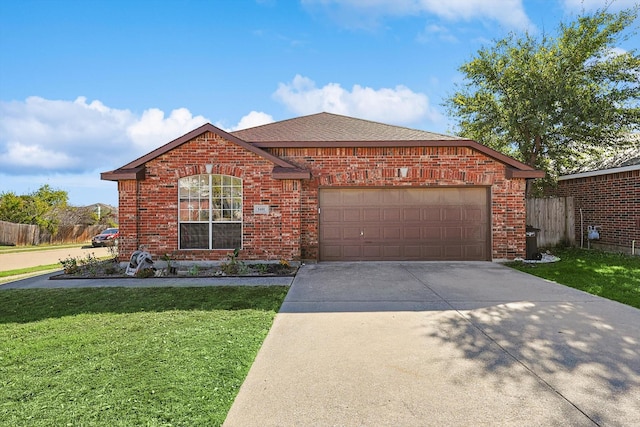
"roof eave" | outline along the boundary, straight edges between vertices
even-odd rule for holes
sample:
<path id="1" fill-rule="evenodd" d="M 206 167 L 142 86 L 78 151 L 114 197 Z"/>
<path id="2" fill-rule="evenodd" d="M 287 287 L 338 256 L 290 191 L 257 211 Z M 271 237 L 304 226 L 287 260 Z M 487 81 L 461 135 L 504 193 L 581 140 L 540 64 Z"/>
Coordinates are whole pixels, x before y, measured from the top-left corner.
<path id="1" fill-rule="evenodd" d="M 272 177 L 279 180 L 290 179 L 296 180 L 305 179 L 311 179 L 311 174 L 309 170 L 302 169 L 298 168 L 287 168 L 275 166 L 272 171 Z"/>
<path id="2" fill-rule="evenodd" d="M 506 177 L 509 179 L 521 178 L 528 179 L 537 179 L 546 177 L 546 172 L 539 170 L 522 170 L 511 168 L 506 168 Z"/>
<path id="3" fill-rule="evenodd" d="M 122 168 L 107 172 L 103 172 L 100 174 L 101 180 L 110 181 L 135 180 L 143 180 L 145 173 L 145 169 L 144 165 L 134 168 Z"/>
<path id="4" fill-rule="evenodd" d="M 323 148 L 332 147 L 336 148 L 379 147 L 467 147 L 480 152 L 504 164 L 510 169 L 517 173 L 513 177 L 524 177 L 539 178 L 545 176 L 545 172 L 537 170 L 515 159 L 470 139 L 446 140 L 402 140 L 380 141 L 271 141 L 249 141 L 250 145 L 261 148 Z"/>

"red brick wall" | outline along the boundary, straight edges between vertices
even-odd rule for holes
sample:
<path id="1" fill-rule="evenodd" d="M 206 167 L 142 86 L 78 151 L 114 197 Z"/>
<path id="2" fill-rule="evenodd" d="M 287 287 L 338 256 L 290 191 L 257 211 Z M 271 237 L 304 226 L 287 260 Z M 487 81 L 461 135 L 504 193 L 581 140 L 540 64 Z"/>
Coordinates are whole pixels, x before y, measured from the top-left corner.
<path id="1" fill-rule="evenodd" d="M 487 186 L 491 187 L 492 259 L 511 259 L 525 256 L 525 179 L 505 179 L 505 165 L 467 147 L 331 148 L 284 148 L 267 150 L 278 156 L 311 171 L 312 180 L 274 180 L 271 175 L 273 164 L 235 144 L 208 132 L 147 163 L 145 179 L 141 181 L 120 181 L 119 186 L 122 246 L 121 259 L 126 261 L 135 248 L 143 247 L 158 259 L 162 254 L 176 252 L 174 260 L 224 260 L 230 250 L 178 250 L 177 199 L 178 179 L 190 175 L 205 173 L 205 164 L 213 163 L 213 172 L 235 176 L 243 179 L 243 246 L 239 257 L 248 260 L 281 259 L 294 260 L 307 259 L 316 260 L 318 256 L 318 188 L 325 186 Z M 270 205 L 269 215 L 254 215 L 254 204 Z M 401 178 L 397 170 L 402 167 L 409 167 L 408 177 Z"/>
<path id="2" fill-rule="evenodd" d="M 120 252 L 122 261 L 126 261 L 134 250 L 141 248 L 149 252 L 157 259 L 165 253 L 172 253 L 175 260 L 224 260 L 231 250 L 178 250 L 178 179 L 187 176 L 206 173 L 205 166 L 208 162 L 214 165 L 211 173 L 229 175 L 241 178 L 243 183 L 243 246 L 239 257 L 247 260 L 300 259 L 299 194 L 299 182 L 273 179 L 271 175 L 273 164 L 237 145 L 208 132 L 147 163 L 145 177 L 143 181 L 121 181 L 119 187 L 122 246 Z M 270 214 L 254 214 L 253 204 L 270 205 Z M 136 184 L 138 191 L 135 196 Z"/>
<path id="3" fill-rule="evenodd" d="M 600 240 L 593 243 L 607 249 L 612 249 L 627 252 L 631 252 L 631 241 L 636 240 L 636 247 L 640 246 L 640 170 L 559 181 L 558 187 L 553 193 L 559 197 L 573 196 L 575 206 L 575 230 L 576 242 L 581 242 L 580 214 L 582 208 L 584 241 L 585 247 L 587 242 L 587 232 L 586 227 L 590 225 L 600 226 Z"/>
<path id="4" fill-rule="evenodd" d="M 332 186 L 352 187 L 357 186 L 450 186 L 473 185 L 491 187 L 492 239 L 492 259 L 511 259 L 525 256 L 525 230 L 526 226 L 525 179 L 505 179 L 505 165 L 467 147 L 390 147 L 386 148 L 285 148 L 268 150 L 273 154 L 312 171 L 312 180 L 302 181 L 302 254 L 303 259 L 318 259 L 318 188 Z M 402 167 L 410 168 L 406 178 L 400 177 L 397 170 Z"/>

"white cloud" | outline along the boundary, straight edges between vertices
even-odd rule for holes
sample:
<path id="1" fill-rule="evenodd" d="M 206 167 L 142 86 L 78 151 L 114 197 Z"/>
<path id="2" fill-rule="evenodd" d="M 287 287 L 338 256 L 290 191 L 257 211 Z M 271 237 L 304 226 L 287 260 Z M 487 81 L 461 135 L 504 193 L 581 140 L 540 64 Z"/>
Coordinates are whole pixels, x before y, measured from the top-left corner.
<path id="1" fill-rule="evenodd" d="M 303 0 L 302 3 L 309 8 L 321 8 L 335 19 L 344 24 L 359 22 L 361 27 L 367 23 L 374 24 L 380 19 L 386 16 L 407 16 L 423 14 L 432 15 L 453 22 L 478 20 L 488 20 L 498 22 L 510 28 L 518 29 L 534 27 L 524 11 L 522 0 L 426 0 Z"/>
<path id="2" fill-rule="evenodd" d="M 156 108 L 152 108 L 145 111 L 140 119 L 137 120 L 127 127 L 126 132 L 132 142 L 142 151 L 150 151 L 159 145 L 170 141 L 208 122 L 208 120 L 201 116 L 193 117 L 190 111 L 185 108 L 180 108 L 172 111 L 169 116 L 165 118 L 164 112 Z"/>
<path id="3" fill-rule="evenodd" d="M 250 113 L 242 117 L 237 125 L 232 128 L 231 131 L 241 130 L 274 122 L 274 120 L 272 116 L 263 112 L 251 111 Z"/>
<path id="4" fill-rule="evenodd" d="M 565 10 L 575 12 L 591 11 L 599 9 L 607 8 L 608 11 L 616 11 L 628 8 L 632 8 L 638 6 L 638 0 L 615 0 L 607 7 L 607 2 L 603 0 L 562 0 L 563 6 Z"/>
<path id="5" fill-rule="evenodd" d="M 440 114 L 430 107 L 428 97 L 423 94 L 414 92 L 402 85 L 391 88 L 375 89 L 358 85 L 354 85 L 351 91 L 346 90 L 336 83 L 330 83 L 320 88 L 316 87 L 315 82 L 306 77 L 296 75 L 291 83 L 281 83 L 274 94 L 275 98 L 284 104 L 296 114 L 305 115 L 321 112 L 328 112 L 396 124 L 402 124 L 415 123 L 425 119 L 436 121 L 440 119 Z"/>
<path id="6" fill-rule="evenodd" d="M 107 170 L 115 168 L 207 122 L 203 116 L 193 117 L 189 110 L 182 108 L 174 110 L 166 118 L 162 110 L 148 109 L 139 117 L 128 110 L 111 108 L 96 100 L 88 103 L 86 98 L 80 97 L 73 101 L 61 100 L 50 100 L 39 97 L 29 97 L 24 101 L 0 102 L 0 172 L 13 175 L 29 175 L 43 172 L 78 173 L 96 170 Z"/>

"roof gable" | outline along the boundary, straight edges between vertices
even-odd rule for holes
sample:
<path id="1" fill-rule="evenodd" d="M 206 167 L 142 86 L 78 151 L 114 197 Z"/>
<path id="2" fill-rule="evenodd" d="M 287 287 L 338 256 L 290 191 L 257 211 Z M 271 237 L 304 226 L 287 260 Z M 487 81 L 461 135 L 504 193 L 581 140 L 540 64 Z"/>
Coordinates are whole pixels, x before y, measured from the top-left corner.
<path id="1" fill-rule="evenodd" d="M 142 179 L 144 175 L 144 165 L 148 162 L 207 132 L 213 133 L 252 152 L 274 164 L 274 177 L 285 176 L 308 176 L 308 172 L 300 170 L 294 165 L 278 157 L 273 155 L 258 147 L 248 143 L 216 127 L 208 123 L 164 145 L 113 171 L 101 173 L 101 179 L 105 180 L 138 179 Z"/>
<path id="2" fill-rule="evenodd" d="M 258 142 L 295 141 L 299 142 L 326 141 L 378 141 L 382 142 L 395 141 L 429 141 L 464 140 L 462 138 L 386 124 L 324 112 L 316 114 L 295 118 L 233 132 L 232 134 L 248 142 Z"/>

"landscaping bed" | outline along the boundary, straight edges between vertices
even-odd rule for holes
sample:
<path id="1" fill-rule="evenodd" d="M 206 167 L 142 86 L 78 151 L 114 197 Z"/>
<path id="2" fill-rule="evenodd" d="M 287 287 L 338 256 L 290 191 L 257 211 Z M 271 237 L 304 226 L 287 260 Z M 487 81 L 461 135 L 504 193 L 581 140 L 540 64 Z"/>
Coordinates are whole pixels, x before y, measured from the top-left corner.
<path id="1" fill-rule="evenodd" d="M 83 258 L 68 258 L 60 261 L 64 272 L 50 277 L 51 280 L 79 279 L 134 278 L 176 278 L 183 277 L 187 278 L 200 277 L 258 277 L 281 276 L 295 276 L 298 266 L 285 260 L 260 262 L 256 261 L 242 262 L 231 256 L 228 261 L 220 262 L 196 262 L 164 260 L 153 262 L 152 266 L 138 269 L 127 274 L 128 263 L 120 263 L 113 259 L 103 260 L 97 259 L 90 254 Z"/>

